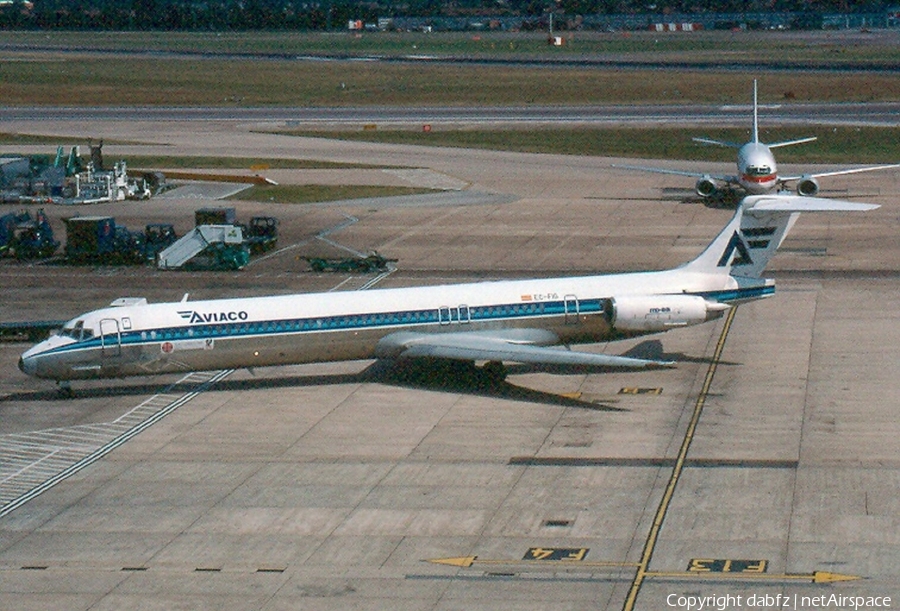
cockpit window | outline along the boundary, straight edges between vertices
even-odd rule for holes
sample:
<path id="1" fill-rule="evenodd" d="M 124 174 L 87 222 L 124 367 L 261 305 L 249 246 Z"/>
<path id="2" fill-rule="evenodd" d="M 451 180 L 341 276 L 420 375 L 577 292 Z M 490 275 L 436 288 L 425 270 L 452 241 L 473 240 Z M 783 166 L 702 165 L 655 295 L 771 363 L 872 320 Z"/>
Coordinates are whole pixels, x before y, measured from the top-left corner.
<path id="1" fill-rule="evenodd" d="M 94 334 L 92 330 L 84 328 L 84 321 L 78 321 L 72 326 L 65 326 L 58 334 L 62 336 L 71 338 L 77 341 L 83 341 L 92 338 Z"/>
<path id="2" fill-rule="evenodd" d="M 771 168 L 767 166 L 749 166 L 747 169 L 747 173 L 752 176 L 767 176 L 771 174 Z"/>

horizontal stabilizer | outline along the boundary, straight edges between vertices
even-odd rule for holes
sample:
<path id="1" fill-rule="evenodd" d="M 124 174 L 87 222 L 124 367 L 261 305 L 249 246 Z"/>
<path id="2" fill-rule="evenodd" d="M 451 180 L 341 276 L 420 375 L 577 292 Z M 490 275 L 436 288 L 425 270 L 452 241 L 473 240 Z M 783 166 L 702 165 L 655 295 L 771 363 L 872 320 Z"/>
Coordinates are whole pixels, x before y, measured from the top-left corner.
<path id="1" fill-rule="evenodd" d="M 723 141 L 700 137 L 694 137 L 691 141 L 704 144 L 708 144 L 732 148 L 740 149 L 743 145 L 741 144 L 727 141 Z"/>
<path id="2" fill-rule="evenodd" d="M 823 198 L 802 196 L 790 194 L 776 194 L 772 195 L 749 196 L 744 199 L 744 208 L 746 212 L 779 212 L 790 213 L 813 212 L 867 211 L 879 208 L 879 205 Z"/>
<path id="3" fill-rule="evenodd" d="M 767 145 L 770 149 L 811 142 L 817 140 L 817 137 L 806 137 L 804 138 L 779 142 Z"/>

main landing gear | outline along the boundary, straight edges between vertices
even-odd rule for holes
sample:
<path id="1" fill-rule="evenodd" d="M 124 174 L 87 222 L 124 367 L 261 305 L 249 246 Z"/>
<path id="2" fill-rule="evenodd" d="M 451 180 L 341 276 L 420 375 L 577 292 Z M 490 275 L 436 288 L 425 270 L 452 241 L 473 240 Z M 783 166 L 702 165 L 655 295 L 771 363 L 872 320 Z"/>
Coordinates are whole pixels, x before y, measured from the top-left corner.
<path id="1" fill-rule="evenodd" d="M 71 386 L 70 382 L 66 381 L 57 381 L 57 392 L 60 398 L 68 399 L 70 398 L 74 398 L 75 394 Z"/>
<path id="2" fill-rule="evenodd" d="M 498 384 L 504 382 L 507 376 L 508 371 L 502 361 L 489 361 L 481 368 L 484 375 L 487 379 L 487 382 L 491 384 Z"/>

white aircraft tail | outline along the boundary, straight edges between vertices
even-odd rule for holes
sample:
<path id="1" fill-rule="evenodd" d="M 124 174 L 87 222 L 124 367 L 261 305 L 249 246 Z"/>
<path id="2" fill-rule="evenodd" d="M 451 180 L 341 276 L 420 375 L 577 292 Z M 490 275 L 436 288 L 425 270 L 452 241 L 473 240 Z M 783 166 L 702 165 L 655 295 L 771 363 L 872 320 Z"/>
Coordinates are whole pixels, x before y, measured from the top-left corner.
<path id="1" fill-rule="evenodd" d="M 753 84 L 752 126 L 751 142 L 755 144 L 761 144 L 759 137 L 758 104 L 758 84 L 755 78 Z M 733 142 L 700 137 L 694 137 L 692 140 L 699 143 L 709 144 L 739 149 L 746 145 Z M 802 138 L 778 142 L 765 145 L 770 149 L 815 141 L 817 137 L 806 137 Z"/>
<path id="2" fill-rule="evenodd" d="M 880 207 L 876 205 L 786 194 L 746 196 L 738 206 L 734 216 L 708 247 L 695 259 L 681 267 L 687 271 L 729 275 L 739 278 L 758 279 L 768 263 L 792 227 L 801 212 L 842 212 L 871 210 Z"/>
<path id="3" fill-rule="evenodd" d="M 759 143 L 758 114 L 757 82 L 755 78 L 753 81 L 753 114 L 752 137 L 752 143 Z"/>
<path id="4" fill-rule="evenodd" d="M 752 143 L 759 144 L 758 114 L 757 91 L 757 80 L 753 80 L 753 101 L 752 110 L 753 114 L 752 127 Z M 741 149 L 745 144 L 734 142 L 703 137 L 693 137 L 692 140 L 697 143 L 708 144 L 737 149 Z"/>

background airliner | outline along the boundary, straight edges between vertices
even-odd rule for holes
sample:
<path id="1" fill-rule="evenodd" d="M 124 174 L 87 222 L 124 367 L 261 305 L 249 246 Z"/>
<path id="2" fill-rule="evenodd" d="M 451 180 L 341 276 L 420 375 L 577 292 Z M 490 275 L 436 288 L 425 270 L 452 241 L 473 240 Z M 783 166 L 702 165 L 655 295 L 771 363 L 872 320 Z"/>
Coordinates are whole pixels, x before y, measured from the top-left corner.
<path id="1" fill-rule="evenodd" d="M 712 198 L 726 189 L 737 187 L 749 194 L 755 195 L 771 193 L 785 188 L 786 183 L 795 182 L 797 195 L 808 196 L 818 195 L 819 187 L 818 178 L 824 177 L 859 173 L 900 167 L 900 163 L 789 176 L 779 176 L 772 149 L 814 141 L 817 137 L 810 137 L 767 144 L 760 142 L 758 124 L 757 81 L 753 80 L 753 117 L 751 141 L 743 144 L 698 137 L 691 139 L 696 142 L 728 147 L 737 149 L 737 175 L 721 175 L 644 166 L 622 165 L 613 165 L 618 168 L 692 177 L 698 178 L 695 184 L 696 193 L 705 198 Z"/>
<path id="2" fill-rule="evenodd" d="M 698 324 L 721 316 L 732 305 L 773 295 L 775 282 L 759 277 L 801 211 L 866 211 L 879 206 L 782 194 L 746 197 L 728 223 L 703 252 L 690 263 L 664 271 L 403 288 L 202 301 L 149 304 L 145 299 L 119 298 L 109 307 L 84 314 L 66 323 L 62 331 L 23 353 L 18 365 L 25 374 L 57 381 L 371 358 L 435 358 L 485 362 L 490 375 L 502 376 L 504 362 L 635 368 L 672 365 L 668 362 L 569 350 L 561 346 L 623 338 Z"/>

